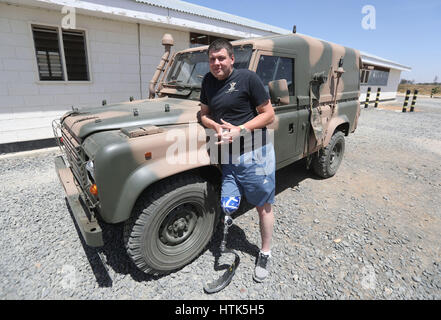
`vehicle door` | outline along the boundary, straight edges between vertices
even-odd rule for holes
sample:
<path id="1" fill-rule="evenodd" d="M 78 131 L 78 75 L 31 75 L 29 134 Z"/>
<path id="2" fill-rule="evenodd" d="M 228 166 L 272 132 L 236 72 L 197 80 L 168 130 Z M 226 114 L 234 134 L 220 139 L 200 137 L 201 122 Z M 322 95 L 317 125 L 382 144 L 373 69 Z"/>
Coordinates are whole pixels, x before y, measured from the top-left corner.
<path id="1" fill-rule="evenodd" d="M 298 128 L 297 103 L 295 97 L 294 68 L 295 70 L 295 55 L 270 51 L 258 50 L 254 65 L 257 74 L 261 79 L 269 96 L 268 82 L 276 80 L 283 79 L 287 81 L 289 93 L 289 104 L 281 106 L 273 104 L 276 117 L 275 123 L 269 127 L 274 129 L 274 146 L 276 155 L 277 169 L 292 162 L 295 154 L 296 144 L 296 139 Z"/>

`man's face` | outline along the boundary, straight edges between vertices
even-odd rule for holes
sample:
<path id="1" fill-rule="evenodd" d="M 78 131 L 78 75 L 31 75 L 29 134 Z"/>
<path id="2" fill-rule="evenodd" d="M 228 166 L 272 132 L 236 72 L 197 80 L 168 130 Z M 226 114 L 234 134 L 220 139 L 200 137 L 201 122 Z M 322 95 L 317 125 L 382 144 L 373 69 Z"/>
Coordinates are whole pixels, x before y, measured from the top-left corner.
<path id="1" fill-rule="evenodd" d="M 231 73 L 233 69 L 234 59 L 234 54 L 231 58 L 228 54 L 227 49 L 223 48 L 217 51 L 213 51 L 213 50 L 209 52 L 209 63 L 210 71 L 213 75 L 213 76 L 219 80 L 223 80 L 227 78 Z"/>

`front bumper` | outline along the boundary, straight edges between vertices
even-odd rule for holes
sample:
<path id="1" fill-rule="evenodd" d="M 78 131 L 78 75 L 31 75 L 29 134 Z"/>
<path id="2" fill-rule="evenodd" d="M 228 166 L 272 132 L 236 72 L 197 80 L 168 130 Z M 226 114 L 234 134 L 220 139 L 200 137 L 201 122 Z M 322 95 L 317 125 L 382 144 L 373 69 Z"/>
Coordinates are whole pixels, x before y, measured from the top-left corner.
<path id="1" fill-rule="evenodd" d="M 99 247 L 104 246 L 102 234 L 102 230 L 94 216 L 91 213 L 83 201 L 82 192 L 78 187 L 75 181 L 75 179 L 69 167 L 67 167 L 62 156 L 55 157 L 55 168 L 61 183 L 64 188 L 68 202 L 76 222 L 79 228 L 83 238 L 85 240 L 86 244 L 92 247 Z"/>

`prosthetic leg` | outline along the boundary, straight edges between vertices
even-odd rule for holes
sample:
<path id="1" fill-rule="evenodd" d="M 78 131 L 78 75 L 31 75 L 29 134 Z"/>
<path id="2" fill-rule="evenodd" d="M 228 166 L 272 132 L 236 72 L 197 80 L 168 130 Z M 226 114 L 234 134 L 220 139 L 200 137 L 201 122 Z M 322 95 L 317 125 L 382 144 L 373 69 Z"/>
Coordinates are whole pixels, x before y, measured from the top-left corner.
<path id="1" fill-rule="evenodd" d="M 211 283 L 207 283 L 204 287 L 204 291 L 209 294 L 218 292 L 225 288 L 231 281 L 238 266 L 240 262 L 240 258 L 238 254 L 234 250 L 226 248 L 226 244 L 228 232 L 228 230 L 233 224 L 233 220 L 231 216 L 231 213 L 237 210 L 240 202 L 240 197 L 234 197 L 239 198 L 236 202 L 237 204 L 236 208 L 232 211 L 230 206 L 230 210 L 226 209 L 225 202 L 226 201 L 222 201 L 222 207 L 225 214 L 224 221 L 224 225 L 223 238 L 221 242 L 220 249 L 220 255 L 230 253 L 235 255 L 234 261 L 228 268 L 220 278 Z"/>

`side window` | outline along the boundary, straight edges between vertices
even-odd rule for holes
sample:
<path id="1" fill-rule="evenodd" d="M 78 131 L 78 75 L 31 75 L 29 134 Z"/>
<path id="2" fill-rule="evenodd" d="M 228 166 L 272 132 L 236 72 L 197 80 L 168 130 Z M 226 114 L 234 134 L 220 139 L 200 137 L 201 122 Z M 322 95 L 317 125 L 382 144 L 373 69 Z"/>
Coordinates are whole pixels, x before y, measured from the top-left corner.
<path id="1" fill-rule="evenodd" d="M 274 56 L 261 55 L 259 61 L 256 73 L 258 74 L 262 81 L 264 85 L 267 92 L 269 93 L 268 86 L 268 82 L 281 79 L 286 79 L 290 96 L 294 96 L 294 59 L 290 58 Z"/>

